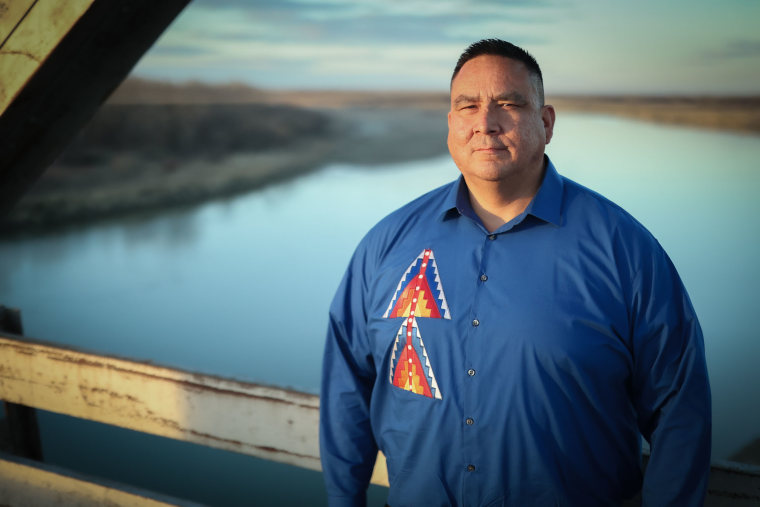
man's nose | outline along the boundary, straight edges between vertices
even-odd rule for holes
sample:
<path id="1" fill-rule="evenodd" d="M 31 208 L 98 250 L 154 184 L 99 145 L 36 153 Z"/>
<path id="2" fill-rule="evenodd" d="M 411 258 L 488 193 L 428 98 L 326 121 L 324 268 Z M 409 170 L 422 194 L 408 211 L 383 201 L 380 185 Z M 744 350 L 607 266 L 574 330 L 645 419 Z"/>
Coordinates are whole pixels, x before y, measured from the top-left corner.
<path id="1" fill-rule="evenodd" d="M 491 106 L 487 106 L 479 109 L 478 114 L 475 121 L 474 130 L 476 133 L 487 134 L 495 134 L 500 132 L 500 125 L 498 117 L 498 113 L 497 109 Z"/>

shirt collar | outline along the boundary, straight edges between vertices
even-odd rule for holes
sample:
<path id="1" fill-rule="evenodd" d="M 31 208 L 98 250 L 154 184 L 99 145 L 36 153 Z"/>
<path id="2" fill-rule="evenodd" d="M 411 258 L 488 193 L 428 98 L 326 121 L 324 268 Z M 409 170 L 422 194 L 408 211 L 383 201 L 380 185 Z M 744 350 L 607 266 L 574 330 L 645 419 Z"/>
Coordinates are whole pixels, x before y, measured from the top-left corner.
<path id="1" fill-rule="evenodd" d="M 542 220 L 560 226 L 563 185 L 562 179 L 550 159 L 545 154 L 546 168 L 542 183 L 538 191 L 526 209 L 524 215 L 532 215 Z M 461 175 L 456 183 L 452 184 L 444 201 L 441 216 L 444 219 L 452 216 L 463 215 L 480 222 L 470 203 L 467 187 L 464 179 Z"/>
<path id="2" fill-rule="evenodd" d="M 542 183 L 538 191 L 526 209 L 526 214 L 531 214 L 542 220 L 560 226 L 563 191 L 563 181 L 550 159 L 545 154 L 546 168 Z"/>

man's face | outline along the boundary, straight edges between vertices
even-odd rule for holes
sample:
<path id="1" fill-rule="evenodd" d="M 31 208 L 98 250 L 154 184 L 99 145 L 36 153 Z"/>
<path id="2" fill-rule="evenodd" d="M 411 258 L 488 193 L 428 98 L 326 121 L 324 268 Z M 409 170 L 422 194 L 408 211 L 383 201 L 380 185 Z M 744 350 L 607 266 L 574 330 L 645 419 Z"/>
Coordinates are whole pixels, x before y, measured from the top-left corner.
<path id="1" fill-rule="evenodd" d="M 499 182 L 516 181 L 523 177 L 537 176 L 543 168 L 543 157 L 545 145 L 551 140 L 555 112 L 551 106 L 540 107 L 538 95 L 529 71 L 522 62 L 495 55 L 481 55 L 465 63 L 453 81 L 451 88 L 451 109 L 448 115 L 448 145 L 452 158 L 468 182 L 478 180 Z"/>

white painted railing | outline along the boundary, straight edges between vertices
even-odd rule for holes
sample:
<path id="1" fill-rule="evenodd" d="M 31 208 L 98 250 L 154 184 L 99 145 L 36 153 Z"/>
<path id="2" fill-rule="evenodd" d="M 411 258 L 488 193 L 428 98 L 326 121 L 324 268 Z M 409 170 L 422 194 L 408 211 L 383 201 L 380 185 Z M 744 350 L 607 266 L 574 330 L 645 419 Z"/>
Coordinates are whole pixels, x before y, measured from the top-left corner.
<path id="1" fill-rule="evenodd" d="M 320 471 L 318 440 L 319 398 L 314 395 L 200 374 L 149 364 L 88 353 L 55 345 L 29 341 L 10 334 L 0 334 L 0 400 L 156 435 L 240 453 Z M 373 484 L 388 485 L 384 458 L 380 455 L 373 478 Z"/>

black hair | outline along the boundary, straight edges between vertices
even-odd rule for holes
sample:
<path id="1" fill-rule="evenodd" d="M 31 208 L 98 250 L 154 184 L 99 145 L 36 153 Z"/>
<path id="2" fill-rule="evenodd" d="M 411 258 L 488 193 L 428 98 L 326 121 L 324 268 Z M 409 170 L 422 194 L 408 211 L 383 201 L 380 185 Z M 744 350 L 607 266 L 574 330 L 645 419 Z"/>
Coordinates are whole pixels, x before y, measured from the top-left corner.
<path id="1" fill-rule="evenodd" d="M 543 81 L 541 69 L 533 56 L 523 49 L 509 42 L 495 38 L 490 38 L 478 41 L 468 46 L 458 59 L 451 78 L 452 83 L 464 64 L 468 61 L 476 57 L 483 55 L 496 55 L 516 60 L 523 63 L 534 78 L 540 105 L 544 103 Z"/>

